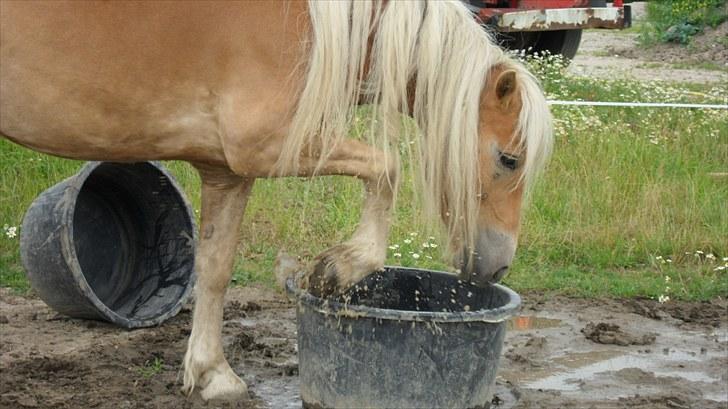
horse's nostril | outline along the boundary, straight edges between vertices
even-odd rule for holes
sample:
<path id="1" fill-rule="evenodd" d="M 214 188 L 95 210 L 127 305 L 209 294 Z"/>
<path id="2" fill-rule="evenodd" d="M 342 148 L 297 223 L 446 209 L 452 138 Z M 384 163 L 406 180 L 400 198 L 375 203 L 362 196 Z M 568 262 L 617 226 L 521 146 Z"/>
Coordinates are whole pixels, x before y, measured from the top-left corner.
<path id="1" fill-rule="evenodd" d="M 509 268 L 508 266 L 504 266 L 497 271 L 495 273 L 493 276 L 494 282 L 497 282 L 501 280 L 506 274 Z"/>

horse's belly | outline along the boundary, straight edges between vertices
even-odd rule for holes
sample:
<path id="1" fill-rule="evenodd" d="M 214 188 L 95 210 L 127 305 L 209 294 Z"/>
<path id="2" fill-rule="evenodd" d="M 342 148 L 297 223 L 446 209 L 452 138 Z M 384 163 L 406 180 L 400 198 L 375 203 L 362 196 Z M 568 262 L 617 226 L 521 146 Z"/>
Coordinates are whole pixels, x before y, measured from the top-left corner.
<path id="1" fill-rule="evenodd" d="M 111 160 L 128 161 L 162 159 L 180 159 L 210 161 L 223 156 L 217 132 L 217 120 L 213 98 L 202 86 L 197 90 L 181 90 L 162 96 L 137 91 L 129 95 L 121 91 L 111 92 L 80 81 L 70 80 L 61 74 L 47 71 L 42 74 L 20 64 L 10 65 L 0 71 L 0 133 L 15 142 L 35 150 L 63 157 L 91 160 Z"/>
<path id="2" fill-rule="evenodd" d="M 204 63 L 204 47 L 194 47 L 191 38 L 183 38 L 179 32 L 190 25 L 177 23 L 180 14 L 184 14 L 183 3 L 167 7 L 161 3 L 139 5 L 99 2 L 3 2 L 0 7 L 0 134 L 29 148 L 55 155 L 79 159 L 112 160 L 182 159 L 224 163 L 217 114 L 221 75 Z"/>
<path id="3" fill-rule="evenodd" d="M 55 103 L 48 101 L 28 88 L 8 87 L 3 90 L 3 96 L 0 100 L 0 133 L 15 142 L 38 151 L 64 157 L 89 160 L 108 160 L 129 161 L 163 159 L 212 160 L 217 156 L 222 156 L 214 119 L 198 112 L 181 112 L 177 115 L 167 115 L 141 114 L 146 107 L 132 108 L 127 105 L 125 109 L 102 108 L 105 104 L 89 104 L 82 99 L 66 98 L 63 102 Z"/>
<path id="4" fill-rule="evenodd" d="M 299 15 L 306 15 L 304 7 L 296 4 L 219 2 L 214 4 L 189 2 L 14 2 L 2 0 L 0 6 L 0 133 L 21 144 L 46 153 L 81 159 L 114 160 L 179 159 L 227 164 L 229 157 L 245 163 L 250 161 L 249 147 L 260 138 L 280 133 L 296 95 L 295 82 L 291 76 L 299 56 L 299 29 L 305 33 L 305 24 L 280 24 L 284 20 L 299 21 Z"/>

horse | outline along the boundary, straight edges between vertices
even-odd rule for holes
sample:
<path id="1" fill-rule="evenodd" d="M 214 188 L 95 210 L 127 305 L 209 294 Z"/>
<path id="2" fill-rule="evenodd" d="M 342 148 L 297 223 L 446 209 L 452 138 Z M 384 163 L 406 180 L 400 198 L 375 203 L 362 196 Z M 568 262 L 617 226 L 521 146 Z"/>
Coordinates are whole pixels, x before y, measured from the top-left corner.
<path id="1" fill-rule="evenodd" d="M 407 134 L 409 162 L 415 167 L 426 220 L 439 220 L 446 231 L 455 264 L 464 278 L 481 286 L 502 279 L 515 253 L 524 198 L 548 156 L 552 143 L 550 111 L 537 80 L 519 63 L 504 53 L 459 1 L 409 2 L 372 0 L 325 2 L 311 0 L 279 2 L 146 2 L 0 1 L 0 133 L 11 141 L 37 151 L 66 158 L 126 162 L 153 160 L 182 160 L 193 164 L 201 178 L 201 224 L 195 264 L 197 276 L 192 327 L 184 360 L 184 390 L 208 400 L 232 400 L 246 397 L 247 386 L 233 371 L 223 355 L 221 335 L 224 295 L 230 280 L 239 228 L 251 189 L 257 178 L 347 175 L 362 180 L 365 190 L 361 220 L 350 239 L 317 255 L 305 277 L 310 292 L 322 296 L 336 294 L 383 265 L 400 171 L 399 141 Z M 372 107 L 363 136 L 352 139 L 347 132 L 358 105 Z M 401 115 L 411 116 L 419 129 L 413 135 L 406 131 Z"/>

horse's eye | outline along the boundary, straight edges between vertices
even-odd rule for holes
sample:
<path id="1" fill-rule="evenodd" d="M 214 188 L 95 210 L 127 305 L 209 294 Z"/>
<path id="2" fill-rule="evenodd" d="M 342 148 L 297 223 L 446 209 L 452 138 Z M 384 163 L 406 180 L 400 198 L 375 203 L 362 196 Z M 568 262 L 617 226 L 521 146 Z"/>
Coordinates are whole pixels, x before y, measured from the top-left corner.
<path id="1" fill-rule="evenodd" d="M 518 164 L 518 158 L 509 154 L 501 153 L 500 157 L 499 159 L 502 166 L 506 168 L 511 170 L 515 170 L 517 168 Z"/>

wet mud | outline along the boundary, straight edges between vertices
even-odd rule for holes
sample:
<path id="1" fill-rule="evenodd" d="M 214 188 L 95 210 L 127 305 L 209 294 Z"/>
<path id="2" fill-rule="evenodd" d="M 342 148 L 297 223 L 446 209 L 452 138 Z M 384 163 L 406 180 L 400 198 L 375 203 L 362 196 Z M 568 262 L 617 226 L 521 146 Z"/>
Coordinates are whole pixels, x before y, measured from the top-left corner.
<path id="1" fill-rule="evenodd" d="M 653 344 L 656 338 L 656 334 L 635 334 L 627 333 L 621 329 L 619 325 L 606 323 L 588 323 L 585 328 L 581 330 L 587 339 L 600 344 L 611 344 L 623 346 L 634 345 L 648 345 Z"/>
<path id="2" fill-rule="evenodd" d="M 190 326 L 190 307 L 160 327 L 127 331 L 99 322 L 70 319 L 56 314 L 37 298 L 17 296 L 0 288 L 0 408 L 300 408 L 294 306 L 279 292 L 258 287 L 233 288 L 226 299 L 224 334 L 225 353 L 235 371 L 248 383 L 252 400 L 230 404 L 205 404 L 196 396 L 187 397 L 180 394 L 182 374 L 180 370 Z M 660 304 L 651 300 L 588 300 L 545 296 L 539 293 L 522 294 L 525 305 L 509 325 L 492 403 L 492 408 L 728 408 L 728 315 L 726 302 L 696 303 L 671 302 Z M 581 331 L 590 325 L 616 326 L 622 334 L 639 339 L 647 334 L 655 334 L 654 342 L 644 345 L 593 342 Z"/>
<path id="3" fill-rule="evenodd" d="M 590 300 L 559 297 L 547 298 L 537 293 L 523 295 L 525 304 L 520 317 L 513 318 L 507 339 L 493 403 L 496 408 L 725 408 L 728 404 L 728 313 L 726 302 L 692 303 L 675 302 L 660 304 L 652 300 Z M 692 311 L 686 318 L 684 311 Z"/>

